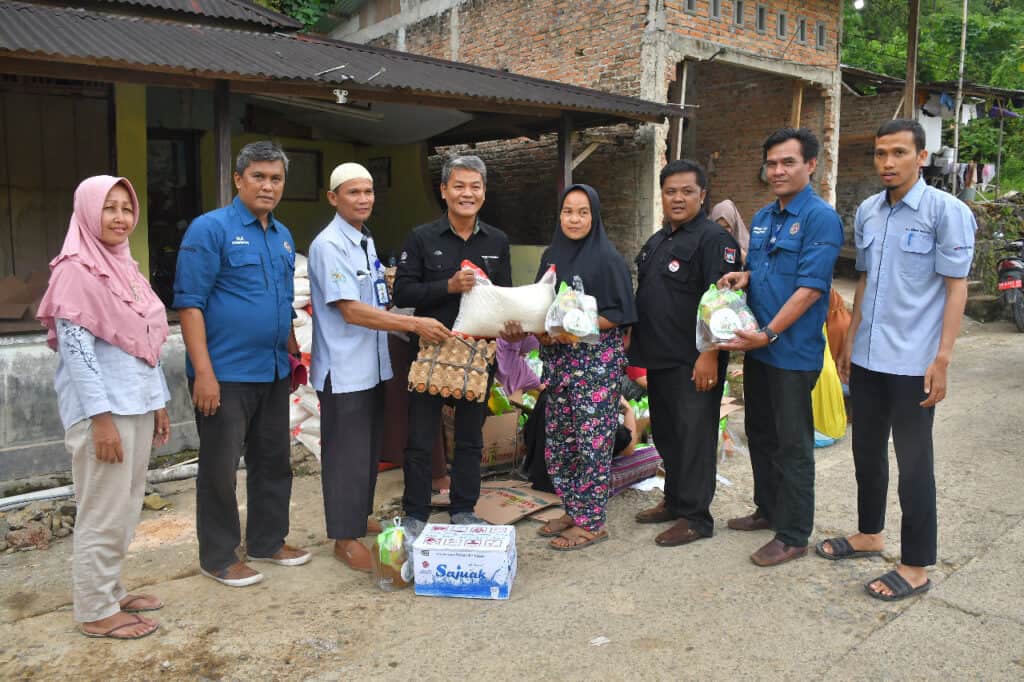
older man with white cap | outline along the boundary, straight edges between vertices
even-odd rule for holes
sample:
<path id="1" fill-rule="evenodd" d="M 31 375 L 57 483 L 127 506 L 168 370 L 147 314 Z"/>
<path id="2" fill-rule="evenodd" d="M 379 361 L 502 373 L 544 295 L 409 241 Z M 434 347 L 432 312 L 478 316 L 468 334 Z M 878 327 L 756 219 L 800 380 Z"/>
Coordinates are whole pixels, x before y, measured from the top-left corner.
<path id="1" fill-rule="evenodd" d="M 366 225 L 374 204 L 373 177 L 361 164 L 344 162 L 332 171 L 327 199 L 337 213 L 311 244 L 308 264 L 313 306 L 312 384 L 318 393 L 321 406 L 322 452 L 322 480 L 327 536 L 335 540 L 334 556 L 354 570 L 369 571 L 372 563 L 369 551 L 358 539 L 380 528 L 371 517 L 382 437 L 384 393 L 383 382 L 392 378 L 386 331 L 408 331 L 432 341 L 443 341 L 451 332 L 441 323 L 431 318 L 403 316 L 385 311 L 389 295 L 373 239 Z"/>

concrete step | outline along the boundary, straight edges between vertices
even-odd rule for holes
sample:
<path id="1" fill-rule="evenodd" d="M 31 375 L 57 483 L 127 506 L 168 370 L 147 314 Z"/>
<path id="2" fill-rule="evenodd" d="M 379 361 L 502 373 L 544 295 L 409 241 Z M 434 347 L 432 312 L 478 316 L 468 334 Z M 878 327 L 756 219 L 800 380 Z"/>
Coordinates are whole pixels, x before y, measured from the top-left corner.
<path id="1" fill-rule="evenodd" d="M 968 294 L 969 296 L 977 294 L 978 295 L 986 294 L 984 282 L 980 280 L 968 280 Z"/>
<path id="2" fill-rule="evenodd" d="M 968 296 L 965 310 L 965 314 L 974 319 L 984 322 L 988 322 L 1000 319 L 1003 313 L 1003 302 L 1000 296 L 988 294 L 974 294 Z"/>

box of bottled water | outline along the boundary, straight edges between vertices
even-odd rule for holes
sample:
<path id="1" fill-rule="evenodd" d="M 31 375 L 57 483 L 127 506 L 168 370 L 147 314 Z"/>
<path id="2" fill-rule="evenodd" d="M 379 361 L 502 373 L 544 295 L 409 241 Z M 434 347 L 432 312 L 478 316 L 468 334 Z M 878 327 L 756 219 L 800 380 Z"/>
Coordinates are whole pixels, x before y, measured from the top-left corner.
<path id="1" fill-rule="evenodd" d="M 508 600 L 517 568 L 515 528 L 509 525 L 486 526 L 437 524 L 429 523 L 415 542 L 413 548 L 413 572 L 416 595 Z"/>

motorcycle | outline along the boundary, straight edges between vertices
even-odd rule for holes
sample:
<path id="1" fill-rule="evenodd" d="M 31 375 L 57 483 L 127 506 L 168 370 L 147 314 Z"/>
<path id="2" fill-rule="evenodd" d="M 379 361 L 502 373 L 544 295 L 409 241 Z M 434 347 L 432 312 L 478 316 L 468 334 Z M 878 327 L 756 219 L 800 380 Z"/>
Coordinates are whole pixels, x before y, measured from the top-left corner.
<path id="1" fill-rule="evenodd" d="M 1000 259 L 997 263 L 998 282 L 997 287 L 1002 294 L 1005 305 L 1009 308 L 1013 321 L 1019 332 L 1024 333 L 1024 238 L 1006 242 L 997 248 L 997 252 L 1011 254 Z"/>

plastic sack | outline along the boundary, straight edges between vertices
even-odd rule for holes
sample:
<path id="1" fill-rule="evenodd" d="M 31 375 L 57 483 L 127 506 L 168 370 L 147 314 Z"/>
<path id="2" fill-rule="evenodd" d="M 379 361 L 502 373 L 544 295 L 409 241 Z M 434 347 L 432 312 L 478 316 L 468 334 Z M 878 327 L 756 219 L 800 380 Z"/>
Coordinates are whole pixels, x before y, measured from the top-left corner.
<path id="1" fill-rule="evenodd" d="M 307 257 L 299 253 L 296 253 L 295 258 L 295 265 L 294 278 L 308 278 L 308 262 Z"/>
<path id="2" fill-rule="evenodd" d="M 295 434 L 296 439 L 304 446 L 320 461 L 322 444 L 321 441 L 321 425 L 319 416 L 314 416 L 305 420 L 298 428 L 298 433 Z"/>
<path id="3" fill-rule="evenodd" d="M 553 302 L 548 309 L 545 322 L 545 331 L 550 335 L 567 334 L 574 337 L 577 342 L 596 343 L 600 342 L 600 329 L 598 325 L 597 301 L 595 297 L 585 294 L 580 278 L 574 277 L 574 287 L 569 287 L 565 282 L 561 284 Z"/>
<path id="4" fill-rule="evenodd" d="M 735 331 L 740 330 L 753 332 L 759 328 L 758 321 L 746 303 L 745 292 L 728 289 L 719 289 L 713 283 L 702 296 L 698 307 L 696 335 L 696 346 L 699 353 L 714 350 L 718 344 L 731 341 L 736 338 Z"/>
<path id="5" fill-rule="evenodd" d="M 413 581 L 413 573 L 405 545 L 405 535 L 400 518 L 395 518 L 393 525 L 382 530 L 375 540 L 371 552 L 373 580 L 380 589 L 387 592 L 392 592 L 409 586 Z"/>
<path id="6" fill-rule="evenodd" d="M 488 402 L 488 406 L 491 414 L 496 416 L 501 415 L 514 410 L 514 406 L 509 401 L 509 399 L 503 387 L 496 383 L 492 385 L 491 392 Z"/>
<path id="7" fill-rule="evenodd" d="M 296 317 L 292 320 L 293 327 L 299 327 L 313 324 L 312 323 L 312 316 L 303 309 L 295 309 Z"/>
<path id="8" fill-rule="evenodd" d="M 301 297 L 311 297 L 311 284 L 309 279 L 304 277 L 303 278 L 295 277 L 293 281 L 294 295 L 296 298 Z"/>
<path id="9" fill-rule="evenodd" d="M 458 314 L 452 328 L 453 332 L 472 337 L 494 338 L 501 334 L 507 321 L 518 321 L 525 332 L 536 333 L 543 332 L 545 319 L 548 309 L 555 297 L 554 288 L 556 278 L 553 265 L 536 284 L 516 287 L 503 287 L 494 285 L 484 272 L 467 259 L 461 263 L 462 269 L 472 269 L 476 278 L 476 284 L 471 290 L 462 294 Z"/>
<path id="10" fill-rule="evenodd" d="M 842 386 L 826 335 L 823 367 L 812 393 L 813 422 L 815 430 L 826 436 L 837 439 L 845 435 L 847 424 L 847 419 Z"/>

